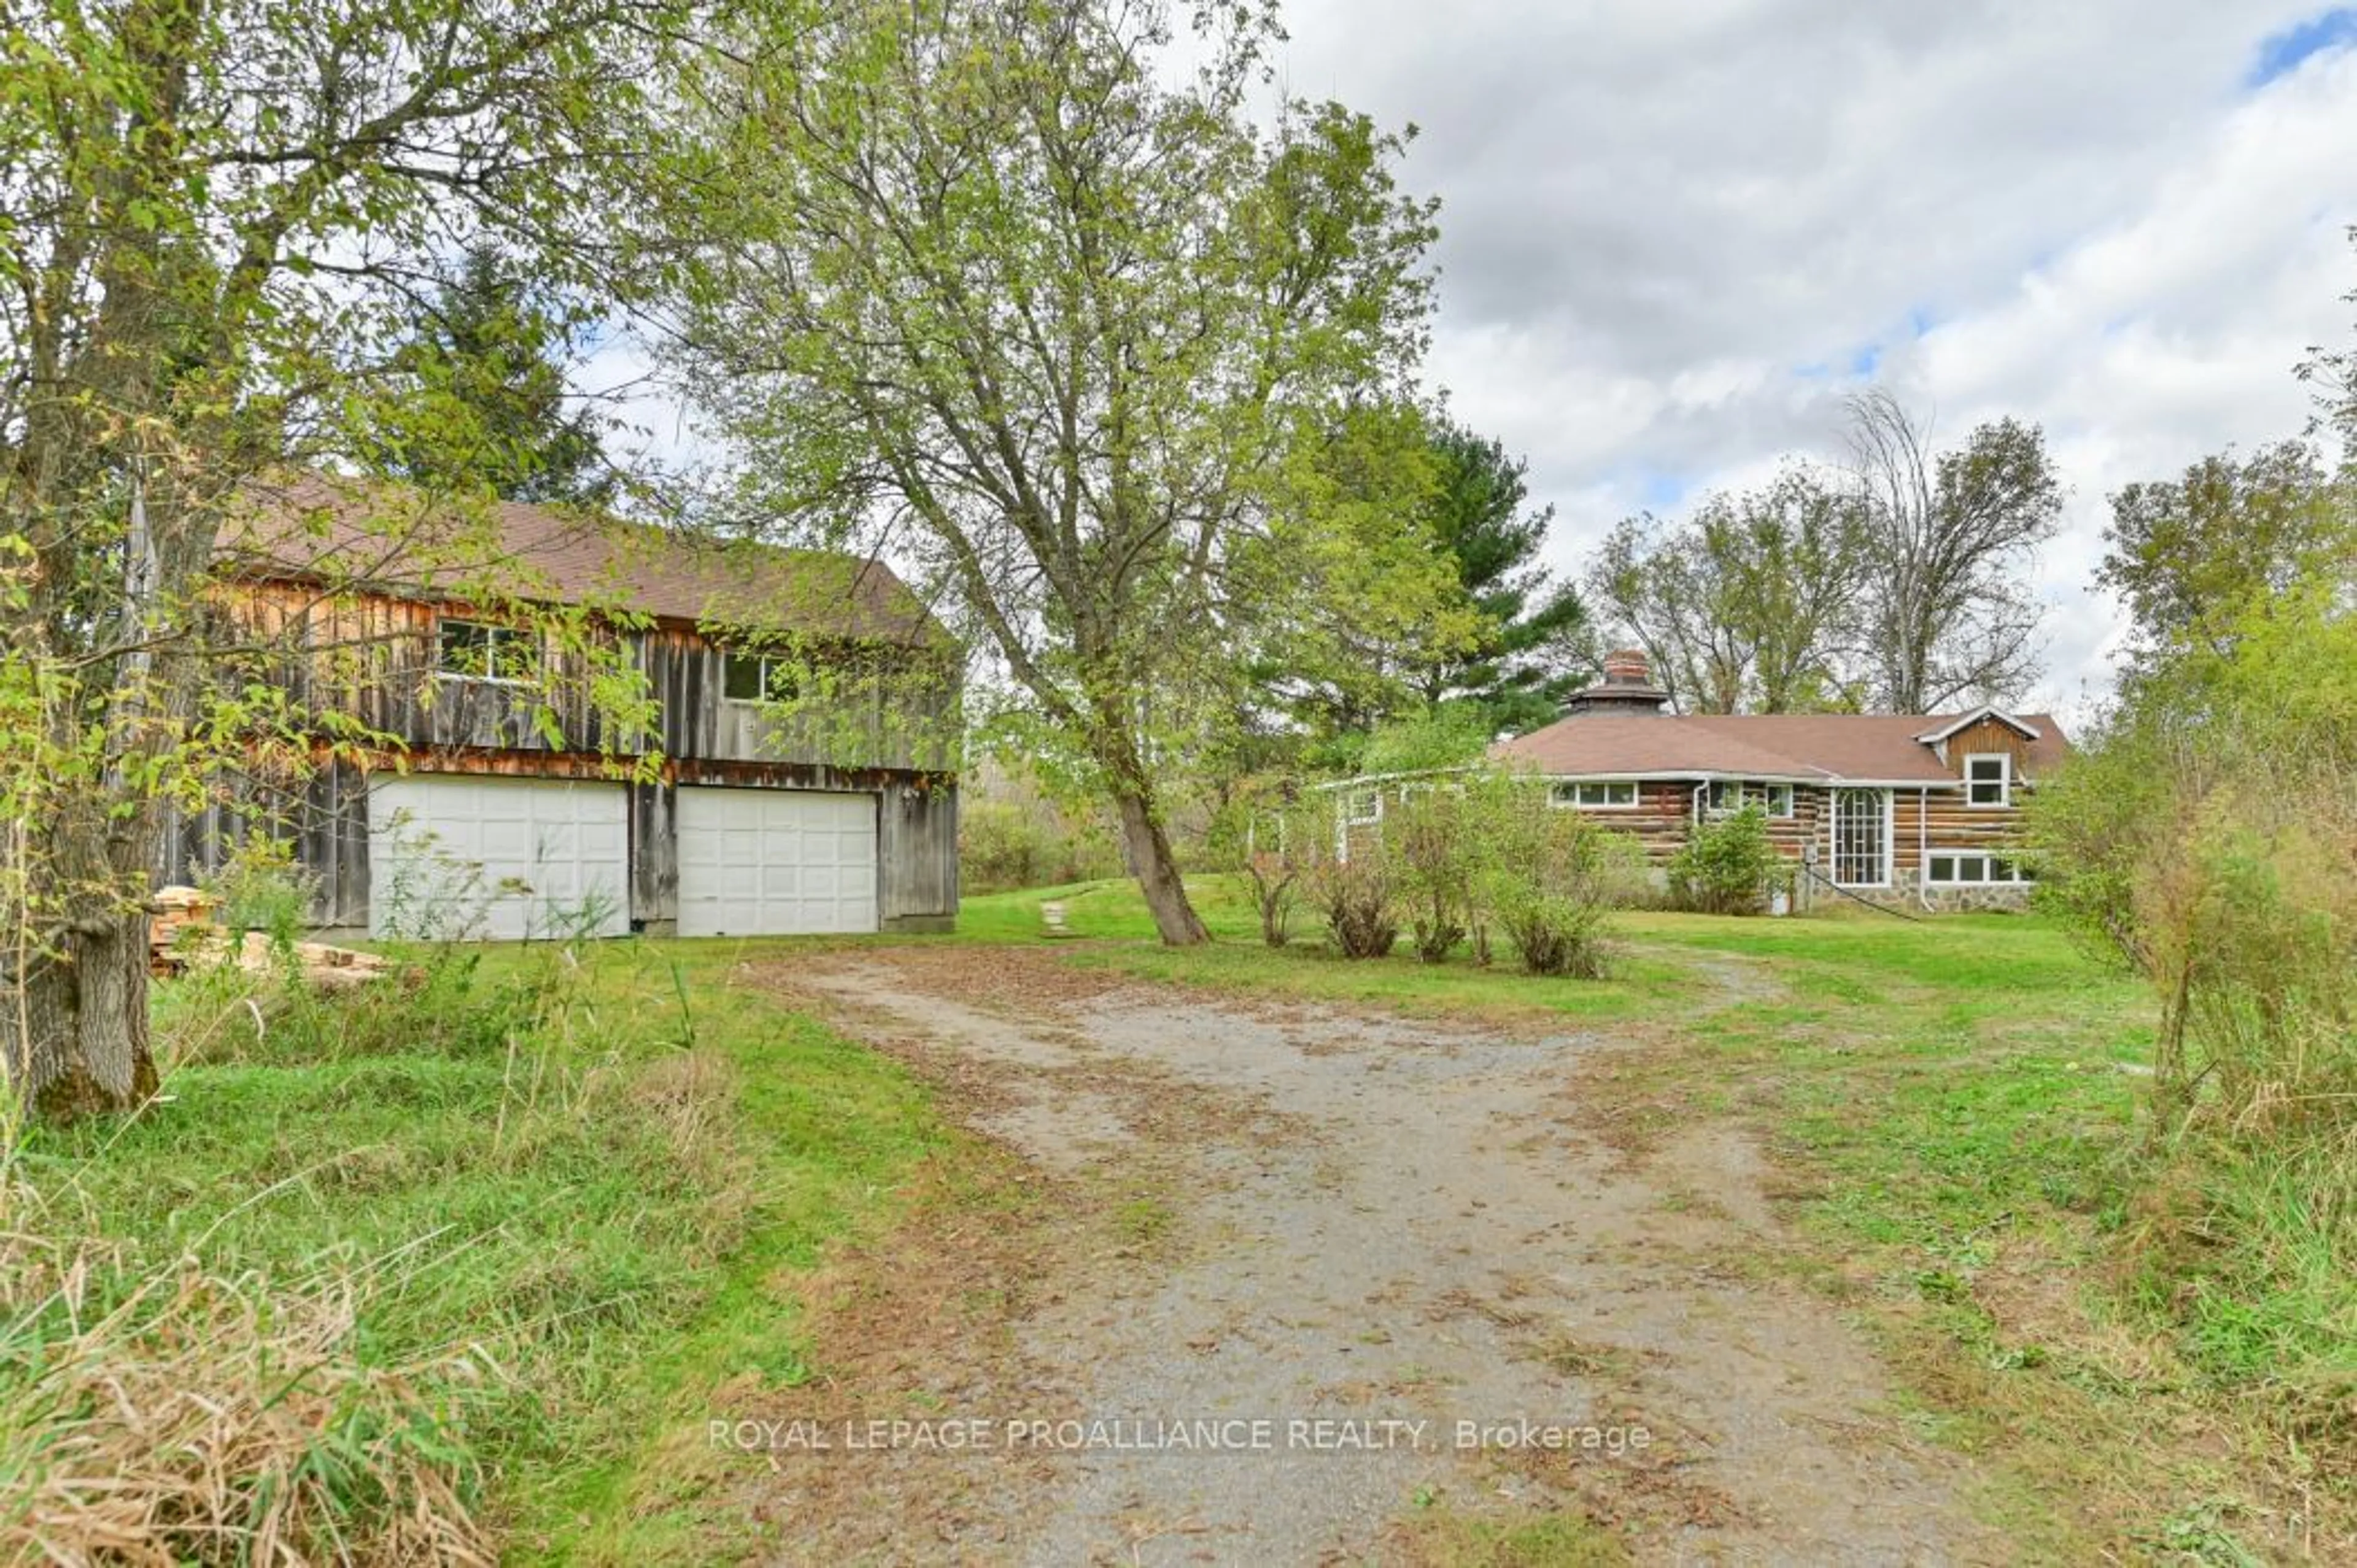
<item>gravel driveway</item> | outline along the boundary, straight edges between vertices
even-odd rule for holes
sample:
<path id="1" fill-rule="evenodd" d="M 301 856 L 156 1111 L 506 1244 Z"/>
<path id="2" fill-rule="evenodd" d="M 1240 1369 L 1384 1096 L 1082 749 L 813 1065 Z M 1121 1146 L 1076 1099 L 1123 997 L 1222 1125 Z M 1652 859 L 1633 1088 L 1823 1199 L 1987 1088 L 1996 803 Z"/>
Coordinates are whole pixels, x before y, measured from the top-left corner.
<path id="1" fill-rule="evenodd" d="M 1832 1308 L 1769 1265 L 1781 1244 L 1757 1152 L 1738 1129 L 1701 1118 L 1641 1156 L 1616 1151 L 1582 1113 L 1582 1074 L 1627 1043 L 1591 1034 L 1531 1037 L 1308 1006 L 1254 1004 L 1075 973 L 1046 954 L 938 948 L 802 960 L 776 983 L 817 999 L 844 1026 L 927 1063 L 954 1116 L 1015 1152 L 1043 1182 L 1114 1184 L 1140 1246 L 1103 1254 L 1044 1253 L 1005 1305 L 957 1331 L 991 1352 L 890 1406 L 919 1418 L 869 1453 L 828 1455 L 829 1485 L 782 1461 L 770 1502 L 791 1541 L 786 1559 L 1298 1564 L 1415 1558 L 1418 1519 L 1433 1510 L 1507 1522 L 1567 1508 L 1621 1529 L 1641 1562 L 1885 1563 L 2006 1561 L 2007 1553 L 1964 1512 L 1965 1463 L 1911 1438 L 1871 1352 Z M 924 1512 L 931 1538 L 847 1524 L 848 1510 Z M 963 1422 L 964 1452 L 942 1451 L 950 1422 Z M 890 1485 L 845 1484 L 863 1465 Z M 920 1505 L 960 1498 L 945 1517 Z"/>

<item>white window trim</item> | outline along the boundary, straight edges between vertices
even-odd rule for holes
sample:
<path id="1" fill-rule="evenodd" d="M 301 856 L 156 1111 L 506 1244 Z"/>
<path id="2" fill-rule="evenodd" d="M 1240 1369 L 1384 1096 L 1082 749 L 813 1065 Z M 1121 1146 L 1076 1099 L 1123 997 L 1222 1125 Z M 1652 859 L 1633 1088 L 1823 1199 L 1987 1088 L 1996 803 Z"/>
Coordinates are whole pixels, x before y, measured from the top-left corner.
<path id="1" fill-rule="evenodd" d="M 2014 783 L 2013 760 L 2010 753 L 2001 751 L 1995 753 L 1970 753 L 1964 757 L 1964 780 L 1966 807 L 1977 810 L 1997 810 L 2010 807 Z M 1975 780 L 1974 764 L 1994 758 L 1998 764 L 1998 799 L 1994 801 L 1975 800 L 1973 797 L 1975 783 L 1987 783 L 1986 779 Z"/>
<path id="2" fill-rule="evenodd" d="M 741 707 L 758 707 L 781 701 L 769 697 L 769 665 L 772 662 L 785 662 L 785 656 L 781 655 L 727 650 L 722 650 L 722 684 L 721 702 Z M 726 661 L 733 659 L 750 659 L 758 661 L 761 667 L 758 683 L 764 695 L 749 698 L 728 695 L 726 689 Z"/>
<path id="3" fill-rule="evenodd" d="M 1344 828 L 1377 825 L 1383 819 L 1383 791 L 1379 789 L 1369 789 L 1361 794 L 1346 794 L 1342 801 L 1341 821 Z M 1362 814 L 1358 809 L 1362 799 L 1369 809 Z"/>
<path id="4" fill-rule="evenodd" d="M 1931 887 L 2024 887 L 2036 886 L 2036 878 L 2023 871 L 2018 852 L 2007 849 L 1935 847 L 1925 851 L 1921 865 L 1921 875 L 1925 886 Z M 2009 863 L 2016 873 L 2012 878 L 2000 880 L 1985 875 L 1981 879 L 1951 878 L 1935 880 L 1932 875 L 1932 863 L 1935 858 L 1979 858 L 1985 863 L 2000 860 Z"/>
<path id="5" fill-rule="evenodd" d="M 539 644 L 539 661 L 544 666 L 547 656 L 546 639 L 531 630 L 461 617 L 436 618 L 434 634 L 435 668 L 433 672 L 435 680 L 473 684 L 523 689 L 540 687 L 543 677 L 528 679 L 493 674 L 476 674 L 445 668 L 441 662 L 444 652 L 443 630 L 449 626 L 468 626 L 482 628 L 487 634 L 486 646 L 490 651 L 496 670 L 496 647 L 500 639 L 531 639 Z"/>
<path id="6" fill-rule="evenodd" d="M 1788 782 L 1753 779 L 1721 779 L 1706 781 L 1702 796 L 1701 814 L 1706 819 L 1717 819 L 1734 815 L 1747 806 L 1757 803 L 1768 821 L 1781 822 L 1796 820 L 1798 813 L 1797 786 Z M 1733 789 L 1738 803 L 1731 807 L 1710 804 L 1710 793 L 1717 789 Z M 1785 790 L 1786 809 L 1779 812 L 1772 806 L 1772 790 Z"/>
<path id="7" fill-rule="evenodd" d="M 1627 811 L 1638 810 L 1642 804 L 1641 786 L 1633 779 L 1559 779 L 1549 782 L 1549 804 L 1555 809 L 1591 811 Z M 1600 789 L 1627 789 L 1630 798 L 1626 801 L 1592 803 L 1577 799 L 1580 790 L 1591 788 Z M 1572 790 L 1573 799 L 1560 799 L 1558 791 Z"/>
<path id="8" fill-rule="evenodd" d="M 1837 887 L 1882 889 L 1895 886 L 1895 797 L 1892 789 L 1844 785 L 1836 786 L 1829 795 L 1824 816 L 1826 826 L 1827 850 L 1826 862 L 1827 880 Z M 1870 882 L 1846 882 L 1839 877 L 1839 794 L 1850 789 L 1880 796 L 1883 838 L 1881 862 L 1882 878 Z"/>

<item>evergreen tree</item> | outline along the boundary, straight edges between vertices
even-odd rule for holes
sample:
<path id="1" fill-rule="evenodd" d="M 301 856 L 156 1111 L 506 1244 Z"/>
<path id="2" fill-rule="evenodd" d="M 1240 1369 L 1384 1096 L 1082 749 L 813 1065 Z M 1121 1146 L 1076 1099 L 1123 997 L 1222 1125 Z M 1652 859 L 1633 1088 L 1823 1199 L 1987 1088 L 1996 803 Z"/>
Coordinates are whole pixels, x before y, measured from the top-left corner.
<path id="1" fill-rule="evenodd" d="M 498 251 L 477 247 L 467 252 L 457 275 L 446 281 L 421 319 L 416 336 L 395 359 L 395 372 L 433 386 L 474 421 L 464 440 L 453 442 L 446 430 L 429 447 L 388 451 L 387 467 L 429 489 L 465 489 L 485 483 L 504 499 L 601 504 L 611 495 L 614 477 L 599 439 L 602 422 L 591 409 L 569 407 L 565 364 L 581 321 L 577 312 L 541 296 Z"/>
<path id="2" fill-rule="evenodd" d="M 1483 617 L 1484 628 L 1471 648 L 1419 665 L 1414 683 L 1430 704 L 1465 699 L 1482 704 L 1494 731 L 1524 731 L 1552 720 L 1562 700 L 1587 677 L 1585 606 L 1572 585 L 1554 583 L 1548 570 L 1534 564 L 1553 516 L 1552 506 L 1528 510 L 1527 462 L 1509 456 L 1501 443 L 1443 418 L 1435 422 L 1430 437 L 1437 474 L 1429 519 L 1435 546 L 1451 558 L 1463 590 Z"/>

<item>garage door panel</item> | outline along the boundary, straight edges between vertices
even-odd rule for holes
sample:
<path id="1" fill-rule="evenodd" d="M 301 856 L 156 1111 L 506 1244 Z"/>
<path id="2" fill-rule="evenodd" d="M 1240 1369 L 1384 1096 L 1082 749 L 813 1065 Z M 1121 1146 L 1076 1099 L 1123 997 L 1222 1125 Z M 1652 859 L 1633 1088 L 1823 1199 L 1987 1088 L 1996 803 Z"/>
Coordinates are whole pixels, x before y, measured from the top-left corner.
<path id="1" fill-rule="evenodd" d="M 685 786 L 678 790 L 676 819 L 679 852 L 678 918 L 682 936 L 858 932 L 877 929 L 876 797 L 863 794 Z"/>
<path id="2" fill-rule="evenodd" d="M 621 935 L 629 930 L 627 794 L 620 785 L 582 780 L 521 779 L 459 775 L 413 775 L 374 781 L 369 798 L 371 876 L 380 896 L 371 898 L 371 934 L 520 939 L 564 934 Z"/>

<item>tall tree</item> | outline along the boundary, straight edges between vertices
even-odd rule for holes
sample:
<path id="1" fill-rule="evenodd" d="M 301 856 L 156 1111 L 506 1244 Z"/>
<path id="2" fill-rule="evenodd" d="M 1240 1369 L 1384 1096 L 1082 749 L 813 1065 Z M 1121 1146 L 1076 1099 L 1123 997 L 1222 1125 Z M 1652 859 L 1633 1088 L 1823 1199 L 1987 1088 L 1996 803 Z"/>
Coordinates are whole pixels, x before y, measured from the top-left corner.
<path id="1" fill-rule="evenodd" d="M 1875 590 L 1861 634 L 1875 700 L 1885 712 L 1931 714 L 1966 695 L 1994 701 L 2023 691 L 2039 673 L 2041 607 L 2023 579 L 2039 548 L 2058 529 L 2062 490 L 2039 427 L 2008 418 L 1978 425 L 1960 449 L 1935 453 L 1928 431 L 1890 394 L 1877 390 L 1850 403 L 1850 440 L 1858 479 L 1865 492 L 1865 559 Z"/>
<path id="2" fill-rule="evenodd" d="M 417 332 L 393 359 L 394 377 L 434 391 L 470 416 L 463 432 L 439 432 L 433 442 L 395 446 L 381 456 L 385 469 L 436 491 L 485 485 L 504 499 L 599 504 L 612 497 L 616 477 L 605 456 L 597 414 L 571 394 L 566 372 L 584 310 L 535 288 L 517 263 L 486 243 L 467 249 L 456 275 L 445 282 L 422 314 Z"/>
<path id="3" fill-rule="evenodd" d="M 424 1 L 391 6 L 356 0 L 122 0 L 0 3 L 0 1058 L 13 1088 L 38 1108 L 61 1112 L 132 1103 L 155 1083 L 147 1026 L 145 908 L 165 804 L 202 794 L 208 738 L 234 750 L 243 717 L 220 709 L 211 660 L 238 653 L 210 639 L 208 593 L 218 535 L 242 486 L 284 466 L 361 458 L 398 425 L 418 442 L 455 413 L 446 399 L 387 393 L 386 348 L 404 335 L 417 284 L 453 241 L 485 232 L 537 257 L 550 276 L 586 277 L 607 255 L 602 211 L 651 140 L 636 134 L 676 13 L 637 0 Z"/>
<path id="4" fill-rule="evenodd" d="M 1626 520 L 1609 535 L 1591 570 L 1588 591 L 1609 618 L 1614 630 L 1645 648 L 1657 677 L 1686 711 L 1780 713 L 1849 705 L 1851 682 L 1846 670 L 1867 585 L 1865 537 L 1859 497 L 1814 470 L 1794 466 L 1760 490 L 1709 497 L 1684 525 L 1668 526 L 1650 517 Z"/>
<path id="5" fill-rule="evenodd" d="M 2190 466 L 2179 480 L 2132 483 L 2115 495 L 2096 582 L 2117 595 L 2130 611 L 2143 650 L 2158 654 L 2200 643 L 2219 650 L 2254 598 L 2284 591 L 2305 574 L 2357 556 L 2357 488 L 2328 473 L 2317 451 L 2305 442 L 2288 441 L 2261 449 L 2238 461 L 2230 455 L 2209 456 Z"/>
<path id="6" fill-rule="evenodd" d="M 1239 0 L 1198 5 L 1190 66 L 1174 56 L 1170 5 L 1152 0 L 851 0 L 790 19 L 705 91 L 724 107 L 711 185 L 732 235 L 709 254 L 685 357 L 745 455 L 747 479 L 772 512 L 815 508 L 845 531 L 888 527 L 1031 704 L 1041 738 L 1072 753 L 1115 811 L 1143 894 L 1166 942 L 1204 940 L 1165 832 L 1162 764 L 1236 702 L 1239 651 L 1329 573 L 1285 564 L 1329 553 L 1331 520 L 1287 507 L 1287 458 L 1355 404 L 1402 397 L 1426 331 L 1430 206 L 1400 196 L 1389 172 L 1402 144 L 1341 107 L 1293 105 L 1265 138 L 1249 113 L 1276 28 L 1271 7 Z"/>
<path id="7" fill-rule="evenodd" d="M 1272 496 L 1267 539 L 1245 542 L 1228 575 L 1261 574 L 1254 593 L 1286 608 L 1258 620 L 1238 698 L 1279 722 L 1295 753 L 1354 752 L 1372 725 L 1420 703 L 1416 680 L 1425 660 L 1470 650 L 1484 629 L 1484 616 L 1460 586 L 1455 558 L 1441 548 L 1427 519 L 1441 475 L 1421 409 L 1407 403 L 1367 403 L 1307 429 Z"/>
<path id="8" fill-rule="evenodd" d="M 1483 621 L 1469 648 L 1417 660 L 1415 682 L 1428 704 L 1465 699 L 1482 704 L 1493 729 L 1527 729 L 1548 720 L 1585 671 L 1586 607 L 1570 583 L 1555 583 L 1536 560 L 1553 517 L 1552 506 L 1528 510 L 1527 461 L 1509 456 L 1500 441 L 1481 436 L 1444 417 L 1435 420 L 1430 439 L 1437 473 L 1429 513 L 1434 544 L 1453 565 L 1459 586 Z"/>
<path id="9" fill-rule="evenodd" d="M 2298 370 L 2298 378 L 2310 386 L 2315 410 L 2309 435 L 2330 431 L 2339 440 L 2342 476 L 2357 483 L 2357 349 L 2316 346 Z M 2357 290 L 2341 295 L 2343 303 L 2357 306 Z M 2345 231 L 2353 247 L 2357 247 L 2357 224 Z"/>

